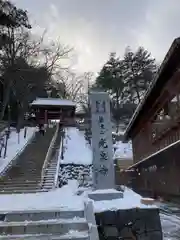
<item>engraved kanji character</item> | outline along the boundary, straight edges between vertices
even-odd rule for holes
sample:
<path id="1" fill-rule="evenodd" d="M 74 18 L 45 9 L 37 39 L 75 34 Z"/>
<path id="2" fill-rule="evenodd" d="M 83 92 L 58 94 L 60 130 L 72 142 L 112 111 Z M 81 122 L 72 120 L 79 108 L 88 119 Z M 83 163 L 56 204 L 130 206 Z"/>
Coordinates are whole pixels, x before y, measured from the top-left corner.
<path id="1" fill-rule="evenodd" d="M 106 111 L 106 105 L 104 100 L 102 103 L 101 109 L 102 107 L 102 112 L 105 113 Z"/>
<path id="2" fill-rule="evenodd" d="M 103 160 L 104 161 L 108 160 L 108 156 L 106 152 L 102 151 L 100 153 L 100 160 Z"/>
<path id="3" fill-rule="evenodd" d="M 104 117 L 103 116 L 99 116 L 99 123 L 102 123 L 100 124 L 104 123 Z"/>
<path id="4" fill-rule="evenodd" d="M 106 176 L 108 172 L 108 168 L 104 165 L 100 165 L 99 173 L 100 173 L 105 176 L 105 174 Z"/>
<path id="5" fill-rule="evenodd" d="M 99 149 L 101 147 L 105 148 L 109 147 L 107 145 L 107 143 L 105 138 L 101 138 L 99 142 Z"/>
<path id="6" fill-rule="evenodd" d="M 100 111 L 100 101 L 96 101 L 96 113 L 99 113 Z"/>

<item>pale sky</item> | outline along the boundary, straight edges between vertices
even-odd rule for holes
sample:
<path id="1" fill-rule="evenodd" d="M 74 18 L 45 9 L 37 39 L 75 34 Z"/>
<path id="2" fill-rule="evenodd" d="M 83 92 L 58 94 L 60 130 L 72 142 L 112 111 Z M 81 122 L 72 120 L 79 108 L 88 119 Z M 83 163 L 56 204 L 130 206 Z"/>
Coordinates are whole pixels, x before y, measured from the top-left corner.
<path id="1" fill-rule="evenodd" d="M 164 56 L 168 50 L 174 38 L 179 37 L 180 33 L 180 0 L 13 0 L 17 7 L 20 7 L 28 11 L 31 22 L 35 25 L 34 32 L 39 33 L 46 29 L 48 30 L 48 36 L 53 39 L 60 38 L 62 43 L 67 44 L 75 49 L 77 56 L 74 60 L 75 67 L 79 72 L 89 71 L 98 72 L 107 59 L 110 52 L 117 52 L 118 55 L 123 56 L 125 47 L 130 46 L 135 49 L 139 46 L 143 46 L 152 53 L 152 54 L 158 61 L 162 61 Z"/>

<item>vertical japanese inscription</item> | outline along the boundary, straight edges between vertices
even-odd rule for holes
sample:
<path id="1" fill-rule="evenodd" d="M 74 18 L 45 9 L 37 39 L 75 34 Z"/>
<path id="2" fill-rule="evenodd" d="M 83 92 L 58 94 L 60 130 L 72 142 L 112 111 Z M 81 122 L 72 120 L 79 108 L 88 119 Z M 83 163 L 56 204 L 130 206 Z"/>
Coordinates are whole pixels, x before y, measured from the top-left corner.
<path id="1" fill-rule="evenodd" d="M 107 151 L 108 147 L 106 137 L 105 135 L 106 131 L 104 121 L 104 115 L 106 112 L 106 105 L 105 101 L 96 101 L 96 113 L 99 114 L 98 121 L 98 123 L 100 131 L 100 136 L 99 143 L 98 145 L 100 150 L 100 154 L 99 158 L 100 162 L 107 161 L 108 159 L 108 153 Z M 108 171 L 107 167 L 105 165 L 101 164 L 99 169 L 98 172 L 103 175 L 107 175 Z"/>
<path id="2" fill-rule="evenodd" d="M 110 108 L 110 102 L 109 97 L 107 93 L 100 93 L 94 92 L 96 93 L 91 93 L 91 97 L 92 125 L 92 143 L 94 151 L 93 152 L 93 173 L 94 185 L 95 185 L 97 189 L 112 188 L 114 185 L 113 166 L 114 166 L 112 162 L 112 142 L 111 133 Z"/>

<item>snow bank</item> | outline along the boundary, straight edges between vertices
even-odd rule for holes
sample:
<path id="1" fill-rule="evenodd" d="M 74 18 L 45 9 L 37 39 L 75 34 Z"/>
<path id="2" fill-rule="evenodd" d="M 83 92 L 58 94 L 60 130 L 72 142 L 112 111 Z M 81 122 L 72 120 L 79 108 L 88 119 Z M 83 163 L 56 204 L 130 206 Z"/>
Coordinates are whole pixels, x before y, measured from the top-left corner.
<path id="1" fill-rule="evenodd" d="M 20 194 L 4 195 L 0 195 L 0 213 L 2 213 L 14 211 L 25 211 L 40 210 L 38 211 L 45 210 L 58 210 L 56 211 L 65 210 L 83 210 L 84 207 L 83 198 L 80 196 L 75 195 L 78 189 L 76 181 L 70 181 L 69 180 L 68 185 L 66 185 L 61 188 L 53 190 L 49 192 L 44 192 L 33 194 Z"/>
<path id="2" fill-rule="evenodd" d="M 27 134 L 25 139 L 24 136 L 24 129 L 21 129 L 19 135 L 19 145 L 18 142 L 18 134 L 15 129 L 12 130 L 10 134 L 10 136 L 7 143 L 7 149 L 6 156 L 4 159 L 4 148 L 3 148 L 0 159 L 0 174 L 7 166 L 16 156 L 16 155 L 22 151 L 27 143 L 32 137 L 35 131 L 35 128 L 28 127 L 27 130 Z"/>
<path id="3" fill-rule="evenodd" d="M 77 128 L 72 128 L 67 128 L 65 131 L 64 150 L 64 159 L 60 161 L 63 164 L 76 164 L 81 165 L 79 164 L 86 165 L 91 165 L 92 163 L 92 151 L 90 145 L 85 141 L 84 132 L 80 132 Z"/>
<path id="4" fill-rule="evenodd" d="M 123 158 L 124 159 L 131 159 L 133 158 L 132 149 L 132 143 L 130 142 L 126 143 L 122 143 L 122 141 L 119 141 L 113 145 L 113 149 L 114 148 L 116 149 L 113 157 L 115 159 Z"/>
<path id="5" fill-rule="evenodd" d="M 96 212 L 103 212 L 108 210 L 113 211 L 120 209 L 124 209 L 141 208 L 145 208 L 143 209 L 150 208 L 157 208 L 157 206 L 155 205 L 146 205 L 141 203 L 141 201 L 142 197 L 138 194 L 134 192 L 130 189 L 129 188 L 125 188 L 124 195 L 124 197 L 120 199 L 114 199 L 110 201 L 99 201 L 93 202 L 94 210 Z M 112 192 L 113 192 L 117 190 L 112 190 Z M 108 191 L 109 193 L 109 190 Z"/>

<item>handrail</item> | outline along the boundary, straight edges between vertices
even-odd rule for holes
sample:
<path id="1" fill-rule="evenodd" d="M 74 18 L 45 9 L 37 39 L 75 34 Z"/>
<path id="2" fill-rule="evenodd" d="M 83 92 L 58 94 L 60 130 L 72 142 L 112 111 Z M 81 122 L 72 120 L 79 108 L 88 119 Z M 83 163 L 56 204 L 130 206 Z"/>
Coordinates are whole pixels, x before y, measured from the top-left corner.
<path id="1" fill-rule="evenodd" d="M 52 154 L 53 147 L 55 143 L 56 139 L 58 135 L 59 129 L 59 124 L 57 124 L 57 127 L 54 135 L 49 146 L 45 159 L 42 169 L 41 174 L 41 179 L 40 186 L 42 187 L 45 175 L 45 172 L 50 159 Z"/>
<path id="2" fill-rule="evenodd" d="M 59 151 L 57 153 L 57 159 L 58 157 L 57 163 L 56 172 L 54 180 L 54 187 L 57 188 L 58 188 L 58 178 L 60 163 L 61 159 L 60 155 L 61 157 L 61 151 L 63 151 L 62 146 L 63 148 L 63 136 L 61 136 L 61 141 Z"/>

